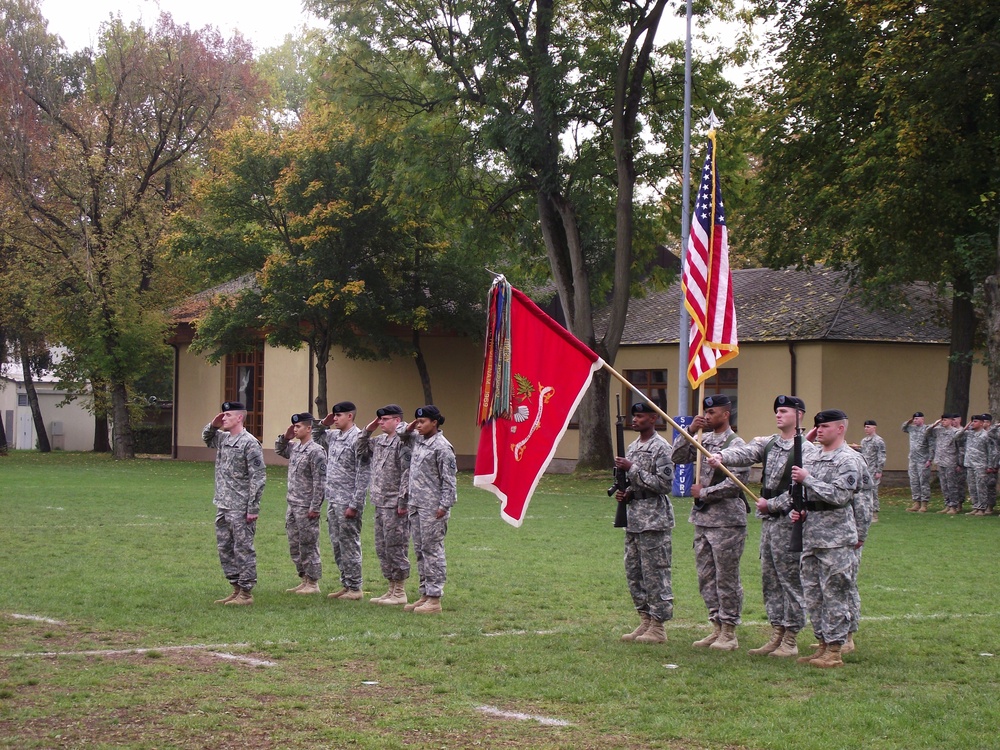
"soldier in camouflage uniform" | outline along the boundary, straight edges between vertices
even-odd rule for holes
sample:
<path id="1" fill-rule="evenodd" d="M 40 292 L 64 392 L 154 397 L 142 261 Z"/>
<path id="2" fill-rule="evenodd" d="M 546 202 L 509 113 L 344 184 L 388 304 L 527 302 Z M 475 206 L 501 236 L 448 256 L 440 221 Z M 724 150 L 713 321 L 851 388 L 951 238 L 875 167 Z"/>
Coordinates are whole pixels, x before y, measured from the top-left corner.
<path id="1" fill-rule="evenodd" d="M 959 448 L 964 454 L 964 464 L 969 493 L 973 508 L 968 515 L 977 516 L 985 516 L 988 500 L 986 471 L 989 459 L 988 447 L 989 435 L 983 428 L 983 422 L 982 415 L 976 414 L 971 417 L 969 424 L 956 438 Z"/>
<path id="2" fill-rule="evenodd" d="M 261 446 L 257 439 L 243 427 L 247 413 L 244 404 L 237 402 L 224 402 L 219 414 L 204 428 L 202 437 L 206 445 L 217 450 L 215 466 L 215 493 L 213 502 L 217 509 L 215 523 L 217 545 L 222 569 L 233 590 L 230 595 L 214 603 L 228 605 L 249 605 L 253 603 L 252 591 L 257 579 L 254 537 L 266 475 Z"/>
<path id="3" fill-rule="evenodd" d="M 451 509 L 457 500 L 457 463 L 453 447 L 440 430 L 446 419 L 435 405 L 426 405 L 415 410 L 415 419 L 408 424 L 400 436 L 412 451 L 409 470 L 408 492 L 409 521 L 418 564 L 420 599 L 405 605 L 403 610 L 423 614 L 440 613 L 447 568 L 444 544 Z"/>
<path id="4" fill-rule="evenodd" d="M 625 548 L 624 557 L 626 580 L 641 623 L 635 630 L 622 636 L 622 640 L 646 643 L 661 643 L 667 641 L 663 623 L 673 617 L 673 600 L 671 574 L 672 551 L 671 530 L 675 524 L 673 510 L 669 495 L 672 484 L 673 466 L 670 458 L 671 448 L 665 439 L 656 432 L 657 415 L 650 405 L 640 402 L 631 406 L 632 427 L 640 436 L 627 448 L 626 457 L 615 457 L 615 467 L 626 470 L 629 486 L 627 492 L 617 491 L 617 502 L 627 502 L 627 521 L 624 540 Z"/>
<path id="5" fill-rule="evenodd" d="M 983 429 L 987 437 L 987 457 L 985 477 L 985 506 L 984 515 L 993 515 L 996 503 L 998 466 L 1000 468 L 1000 449 L 998 449 L 998 428 L 993 425 L 992 415 L 988 413 L 982 413 Z"/>
<path id="6" fill-rule="evenodd" d="M 844 442 L 848 421 L 845 412 L 834 409 L 820 412 L 815 416 L 816 438 L 823 450 L 803 459 L 803 466 L 792 468 L 792 480 L 802 483 L 806 490 L 801 567 L 801 579 L 810 619 L 819 644 L 819 650 L 812 657 L 802 657 L 797 661 L 821 668 L 842 667 L 841 650 L 851 630 L 852 621 L 860 607 L 857 597 L 857 550 L 863 542 L 870 520 L 870 504 L 858 490 L 870 492 L 869 475 L 864 460 Z M 800 513 L 792 510 L 792 521 L 800 520 Z"/>
<path id="7" fill-rule="evenodd" d="M 872 495 L 873 513 L 872 522 L 877 522 L 880 508 L 878 497 L 878 489 L 886 461 L 886 446 L 884 441 L 877 433 L 877 424 L 875 420 L 865 420 L 864 425 L 865 436 L 859 445 L 852 443 L 850 447 L 860 452 L 867 465 L 872 482 Z"/>
<path id="8" fill-rule="evenodd" d="M 960 463 L 959 448 L 956 438 L 962 431 L 956 424 L 960 418 L 957 414 L 946 413 L 928 428 L 933 435 L 934 451 L 934 462 L 937 466 L 938 476 L 946 507 L 938 513 L 956 515 L 959 511 L 964 498 L 964 484 L 962 477 L 963 468 Z"/>
<path id="9" fill-rule="evenodd" d="M 745 466 L 762 463 L 762 492 L 757 504 L 756 516 L 761 519 L 760 552 L 764 604 L 772 631 L 770 638 L 762 647 L 748 650 L 750 654 L 789 657 L 798 655 L 797 636 L 805 624 L 805 606 L 800 579 L 800 553 L 791 552 L 792 525 L 789 514 L 793 506 L 790 493 L 792 460 L 797 423 L 806 407 L 799 397 L 779 395 L 774 402 L 775 419 L 779 432 L 774 435 L 754 438 L 748 445 L 727 448 L 709 459 L 710 465 Z M 803 459 L 818 450 L 813 444 L 802 438 Z"/>
<path id="10" fill-rule="evenodd" d="M 383 575 L 389 583 L 389 589 L 383 596 L 371 598 L 371 602 L 386 605 L 407 605 L 407 599 L 404 584 L 410 573 L 410 564 L 408 556 L 409 530 L 407 499 L 408 470 L 410 459 L 410 452 L 399 435 L 405 428 L 401 425 L 402 408 L 394 403 L 377 410 L 375 419 L 366 426 L 357 440 L 356 447 L 359 459 L 370 463 L 369 498 L 375 510 L 375 546 Z M 381 428 L 382 434 L 372 438 L 375 428 Z"/>
<path id="11" fill-rule="evenodd" d="M 318 582 L 323 574 L 319 549 L 320 513 L 324 495 L 327 459 L 325 450 L 312 439 L 314 417 L 308 413 L 299 413 L 291 415 L 291 425 L 276 439 L 275 450 L 278 455 L 289 460 L 287 488 L 287 503 L 285 526 L 291 558 L 300 579 L 298 586 L 285 590 L 292 593 L 307 595 L 320 593 Z"/>
<path id="12" fill-rule="evenodd" d="M 355 445 L 362 431 L 354 423 L 356 407 L 352 402 L 344 401 L 334 405 L 330 414 L 325 417 L 320 424 L 335 429 L 319 432 L 316 439 L 328 452 L 327 473 L 325 494 L 328 505 L 327 518 L 329 535 L 336 563 L 340 571 L 341 590 L 328 594 L 328 599 L 362 600 L 362 559 L 361 536 L 363 510 L 369 479 L 370 463 L 358 459 Z"/>
<path id="13" fill-rule="evenodd" d="M 915 412 L 911 418 L 902 424 L 902 431 L 908 434 L 909 440 L 909 461 L 908 472 L 913 504 L 906 510 L 910 512 L 927 512 L 930 496 L 931 464 L 934 449 L 932 442 L 933 433 L 929 431 L 922 412 Z"/>
<path id="14" fill-rule="evenodd" d="M 694 499 L 689 522 L 695 525 L 694 546 L 699 589 L 708 611 L 713 630 L 708 636 L 694 642 L 693 646 L 728 651 L 739 649 L 735 628 L 740 624 L 743 601 L 743 590 L 740 577 L 740 562 L 747 534 L 747 515 L 749 507 L 739 486 L 721 471 L 702 461 L 697 484 L 691 486 L 691 495 Z M 703 401 L 704 414 L 695 417 L 688 429 L 692 435 L 704 429 L 700 442 L 709 453 L 718 453 L 726 448 L 744 446 L 745 442 L 734 433 L 730 425 L 732 402 L 727 395 L 707 396 Z M 671 458 L 674 464 L 695 463 L 699 451 L 683 436 L 678 436 L 674 443 Z M 733 472 L 743 482 L 748 481 L 749 468 Z"/>

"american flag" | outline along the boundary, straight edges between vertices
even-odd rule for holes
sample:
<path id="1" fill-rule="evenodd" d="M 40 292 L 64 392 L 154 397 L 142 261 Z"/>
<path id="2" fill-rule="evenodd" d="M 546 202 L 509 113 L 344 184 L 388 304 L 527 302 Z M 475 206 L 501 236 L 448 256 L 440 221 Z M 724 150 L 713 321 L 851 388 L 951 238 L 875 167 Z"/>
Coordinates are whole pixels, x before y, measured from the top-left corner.
<path id="1" fill-rule="evenodd" d="M 718 367 L 738 354 L 737 327 L 728 254 L 728 237 L 721 191 L 715 159 L 715 129 L 708 133 L 709 142 L 690 232 L 682 279 L 684 303 L 690 315 L 691 323 L 687 377 L 693 388 L 698 388 L 702 382 L 716 373 Z"/>

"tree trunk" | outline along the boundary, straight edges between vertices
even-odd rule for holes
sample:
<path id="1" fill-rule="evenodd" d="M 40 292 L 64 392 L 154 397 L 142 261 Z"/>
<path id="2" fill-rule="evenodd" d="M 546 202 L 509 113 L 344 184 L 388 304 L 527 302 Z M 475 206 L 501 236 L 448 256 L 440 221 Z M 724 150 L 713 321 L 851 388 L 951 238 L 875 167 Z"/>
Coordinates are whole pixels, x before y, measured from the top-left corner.
<path id="1" fill-rule="evenodd" d="M 964 274 L 955 280 L 952 310 L 951 333 L 951 342 L 944 408 L 945 412 L 955 412 L 965 417 L 969 410 L 970 387 L 977 321 L 976 314 L 972 299 L 973 285 L 968 276 Z"/>
<path id="2" fill-rule="evenodd" d="M 94 415 L 94 453 L 109 453 L 111 449 L 109 437 L 109 425 L 107 412 Z"/>
<path id="3" fill-rule="evenodd" d="M 27 352 L 27 347 L 22 344 L 20 357 L 23 371 L 24 382 L 29 405 L 32 415 L 35 429 L 38 448 L 41 452 L 51 452 L 51 447 L 48 438 L 43 416 L 41 412 L 30 366 L 30 358 Z"/>
<path id="4" fill-rule="evenodd" d="M 425 404 L 434 404 L 432 393 L 431 381 L 426 362 L 422 352 L 420 334 L 415 328 L 412 332 L 412 340 L 414 351 L 414 359 L 420 379 L 423 391 Z"/>
<path id="5" fill-rule="evenodd" d="M 112 429 L 112 449 L 113 457 L 117 460 L 129 460 L 135 458 L 135 441 L 130 418 L 127 389 L 125 383 L 117 382 L 112 385 L 111 392 L 113 424 Z"/>
<path id="6" fill-rule="evenodd" d="M 609 388 L 610 374 L 602 368 L 595 373 L 590 387 L 578 410 L 578 418 L 580 427 L 578 460 L 577 469 L 590 470 L 610 470 L 613 465 L 613 451 L 609 418 Z"/>
<path id="7" fill-rule="evenodd" d="M 1000 236 L 998 236 L 995 274 L 986 279 L 984 284 L 986 301 L 986 320 L 987 326 L 986 337 L 988 376 L 988 397 L 990 413 L 994 415 L 1000 415 Z"/>
<path id="8" fill-rule="evenodd" d="M 315 398 L 316 409 L 317 411 L 316 415 L 320 420 L 329 414 L 328 405 L 328 390 L 327 367 L 330 360 L 330 347 L 321 344 L 311 345 L 315 363 L 317 378 L 317 394 Z"/>

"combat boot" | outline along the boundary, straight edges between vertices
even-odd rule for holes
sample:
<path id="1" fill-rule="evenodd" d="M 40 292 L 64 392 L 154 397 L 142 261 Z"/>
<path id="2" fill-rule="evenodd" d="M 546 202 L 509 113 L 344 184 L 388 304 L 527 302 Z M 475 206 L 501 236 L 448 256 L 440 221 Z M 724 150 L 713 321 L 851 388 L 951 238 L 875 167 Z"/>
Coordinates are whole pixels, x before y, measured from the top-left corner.
<path id="1" fill-rule="evenodd" d="M 908 512 L 916 512 L 920 510 L 920 505 L 921 505 L 919 501 L 913 501 L 912 505 L 905 510 Z"/>
<path id="2" fill-rule="evenodd" d="M 341 598 L 350 591 L 346 587 L 342 587 L 340 590 L 331 593 L 326 596 L 332 599 L 337 598 Z"/>
<path id="3" fill-rule="evenodd" d="M 298 585 L 294 587 L 285 590 L 286 593 L 295 593 L 301 590 L 305 584 L 306 580 L 306 576 L 302 576 Z"/>
<path id="4" fill-rule="evenodd" d="M 854 652 L 856 648 L 853 636 L 853 633 L 848 633 L 847 639 L 841 647 L 840 651 L 841 655 L 846 655 Z"/>
<path id="5" fill-rule="evenodd" d="M 942 510 L 935 512 L 938 514 L 945 514 L 949 513 L 950 508 L 949 506 L 945 506 Z"/>
<path id="6" fill-rule="evenodd" d="M 635 638 L 635 642 L 642 643 L 663 643 L 667 640 L 663 625 L 663 622 L 650 617 L 650 622 L 648 627 L 645 632 Z"/>
<path id="7" fill-rule="evenodd" d="M 427 596 L 422 594 L 417 601 L 406 604 L 402 609 L 407 612 L 412 612 L 415 608 L 424 604 L 427 600 Z"/>
<path id="8" fill-rule="evenodd" d="M 785 628 L 774 624 L 769 641 L 759 648 L 751 649 L 747 652 L 751 655 L 766 655 L 771 653 L 777 649 L 780 645 L 785 632 Z"/>
<path id="9" fill-rule="evenodd" d="M 408 601 L 403 581 L 391 581 L 390 592 L 377 603 L 389 606 L 406 605 Z"/>
<path id="10" fill-rule="evenodd" d="M 927 502 L 921 502 L 919 508 L 917 512 L 925 513 L 928 511 L 928 507 L 929 503 Z"/>
<path id="11" fill-rule="evenodd" d="M 957 515 L 959 512 L 957 508 L 953 506 L 947 508 L 945 512 L 950 515 Z"/>
<path id="12" fill-rule="evenodd" d="M 810 660 L 809 664 L 815 667 L 822 668 L 834 668 L 844 666 L 841 656 L 842 644 L 827 644 L 826 648 L 821 656 L 817 656 Z"/>
<path id="13" fill-rule="evenodd" d="M 434 597 L 428 596 L 424 603 L 414 608 L 413 612 L 419 614 L 425 614 L 442 613 L 442 608 L 440 602 L 440 597 Z"/>
<path id="14" fill-rule="evenodd" d="M 721 633 L 722 626 L 718 621 L 712 620 L 711 622 L 713 629 L 711 633 L 702 639 L 696 641 L 691 644 L 695 647 L 708 647 L 715 643 Z"/>
<path id="15" fill-rule="evenodd" d="M 227 596 L 227 597 L 215 600 L 214 603 L 217 604 L 227 604 L 231 601 L 236 598 L 240 591 L 240 587 L 235 584 L 231 584 L 232 588 L 232 593 Z"/>
<path id="16" fill-rule="evenodd" d="M 786 629 L 783 635 L 779 646 L 768 655 L 769 657 L 784 658 L 793 657 L 798 655 L 797 642 L 797 632 Z"/>
<path id="17" fill-rule="evenodd" d="M 226 603 L 226 606 L 236 605 L 241 606 L 252 605 L 254 601 L 251 591 L 248 589 L 239 588 L 239 590 L 235 597 Z"/>
<path id="18" fill-rule="evenodd" d="M 361 600 L 363 597 L 362 591 L 359 589 L 347 589 L 345 593 L 341 594 L 338 598 L 344 601 L 350 601 Z"/>
<path id="19" fill-rule="evenodd" d="M 872 519 L 872 523 L 879 523 L 878 512 L 875 512 L 873 515 Z"/>
<path id="20" fill-rule="evenodd" d="M 621 640 L 627 642 L 636 640 L 640 636 L 644 634 L 649 628 L 651 623 L 651 619 L 649 615 L 644 613 L 640 613 L 641 620 L 639 625 L 631 632 L 621 636 Z"/>
<path id="21" fill-rule="evenodd" d="M 738 649 L 739 645 L 735 630 L 735 625 L 728 623 L 721 624 L 721 632 L 718 638 L 710 647 L 711 649 L 727 651 L 732 651 Z"/>
<path id="22" fill-rule="evenodd" d="M 373 597 L 369 599 L 369 603 L 381 603 L 383 599 L 390 597 L 394 591 L 394 582 L 389 580 L 389 587 L 387 592 L 377 597 Z"/>
<path id="23" fill-rule="evenodd" d="M 318 581 L 307 576 L 305 576 L 302 586 L 294 593 L 304 595 L 317 594 L 321 593 L 318 585 Z"/>
<path id="24" fill-rule="evenodd" d="M 799 657 L 796 661 L 803 664 L 808 663 L 815 659 L 821 659 L 827 650 L 827 644 L 821 641 L 818 646 L 817 650 L 811 655 Z"/>

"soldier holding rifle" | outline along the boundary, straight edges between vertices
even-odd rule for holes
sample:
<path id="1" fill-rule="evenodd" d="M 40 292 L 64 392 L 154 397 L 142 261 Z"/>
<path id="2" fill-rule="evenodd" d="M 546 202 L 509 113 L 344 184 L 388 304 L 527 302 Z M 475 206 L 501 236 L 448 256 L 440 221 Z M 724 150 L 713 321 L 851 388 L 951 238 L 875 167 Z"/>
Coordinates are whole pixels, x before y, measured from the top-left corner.
<path id="1" fill-rule="evenodd" d="M 656 432 L 657 414 L 650 405 L 640 402 L 631 406 L 632 427 L 640 436 L 629 446 L 625 457 L 615 458 L 615 467 L 626 471 L 629 489 L 616 491 L 617 502 L 628 502 L 624 558 L 627 583 L 641 623 L 635 630 L 622 636 L 622 640 L 644 643 L 661 643 L 667 641 L 663 623 L 673 617 L 673 600 L 671 578 L 671 530 L 674 525 L 674 516 L 669 496 L 672 480 L 673 466 L 670 457 L 670 447 L 666 440 Z"/>

